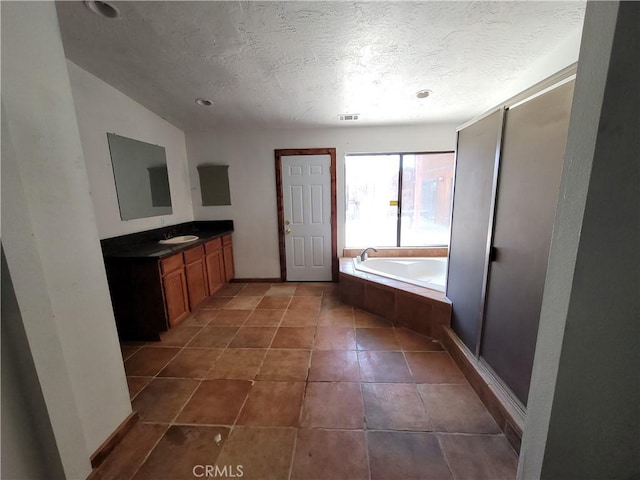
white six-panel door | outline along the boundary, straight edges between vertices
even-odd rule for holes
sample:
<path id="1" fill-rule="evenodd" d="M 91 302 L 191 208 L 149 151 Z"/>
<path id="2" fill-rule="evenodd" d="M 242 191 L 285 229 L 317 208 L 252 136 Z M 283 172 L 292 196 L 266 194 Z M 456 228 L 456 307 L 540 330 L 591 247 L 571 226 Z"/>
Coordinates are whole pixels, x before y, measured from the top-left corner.
<path id="1" fill-rule="evenodd" d="M 331 256 L 331 195 L 330 154 L 322 155 L 302 155 L 282 156 L 282 173 L 285 241 L 287 281 L 332 281 Z"/>

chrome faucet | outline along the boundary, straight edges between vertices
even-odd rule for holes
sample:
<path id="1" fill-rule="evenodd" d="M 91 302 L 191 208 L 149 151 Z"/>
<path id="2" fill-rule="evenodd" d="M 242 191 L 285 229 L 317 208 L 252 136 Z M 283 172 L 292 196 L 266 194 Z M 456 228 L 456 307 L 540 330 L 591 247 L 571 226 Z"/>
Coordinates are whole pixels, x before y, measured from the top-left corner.
<path id="1" fill-rule="evenodd" d="M 374 252 L 378 252 L 378 250 L 372 247 L 367 247 L 369 248 L 365 248 L 359 255 L 360 260 L 363 262 L 366 260 L 367 260 L 368 256 L 367 252 L 370 250 L 373 250 Z"/>
<path id="2" fill-rule="evenodd" d="M 162 234 L 163 239 L 167 240 L 177 235 L 177 229 L 171 229 Z"/>

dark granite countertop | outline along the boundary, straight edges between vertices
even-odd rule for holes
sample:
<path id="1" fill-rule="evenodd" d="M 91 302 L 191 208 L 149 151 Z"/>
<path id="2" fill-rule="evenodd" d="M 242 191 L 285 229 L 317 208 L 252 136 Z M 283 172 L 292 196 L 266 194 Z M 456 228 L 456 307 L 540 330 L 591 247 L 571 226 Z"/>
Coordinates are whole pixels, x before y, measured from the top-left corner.
<path id="1" fill-rule="evenodd" d="M 104 258 L 119 258 L 160 259 L 188 249 L 196 245 L 202 244 L 210 240 L 230 233 L 234 231 L 232 220 L 223 220 L 219 221 L 202 221 L 188 222 L 147 231 L 100 240 Z M 183 235 L 198 235 L 198 240 L 186 243 L 174 245 L 160 244 L 159 241 L 167 237 L 173 237 Z"/>

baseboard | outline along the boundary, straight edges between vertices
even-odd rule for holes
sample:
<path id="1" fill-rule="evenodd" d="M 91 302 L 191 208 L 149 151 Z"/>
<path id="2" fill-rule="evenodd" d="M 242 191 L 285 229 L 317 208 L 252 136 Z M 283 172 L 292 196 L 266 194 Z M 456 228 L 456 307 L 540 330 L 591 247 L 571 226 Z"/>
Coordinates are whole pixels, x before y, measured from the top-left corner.
<path id="1" fill-rule="evenodd" d="M 139 417 L 138 412 L 132 412 L 119 426 L 98 448 L 90 457 L 91 465 L 93 469 L 97 468 L 121 441 L 124 437 L 138 421 Z"/>
<path id="2" fill-rule="evenodd" d="M 234 278 L 230 280 L 230 283 L 283 283 L 282 279 L 278 277 L 279 278 Z"/>
<path id="3" fill-rule="evenodd" d="M 509 395 L 494 376 L 469 350 L 449 327 L 443 327 L 443 345 L 465 376 L 489 412 L 494 418 L 515 450 L 519 453 L 523 430 L 525 425 L 525 413 L 522 409 Z"/>

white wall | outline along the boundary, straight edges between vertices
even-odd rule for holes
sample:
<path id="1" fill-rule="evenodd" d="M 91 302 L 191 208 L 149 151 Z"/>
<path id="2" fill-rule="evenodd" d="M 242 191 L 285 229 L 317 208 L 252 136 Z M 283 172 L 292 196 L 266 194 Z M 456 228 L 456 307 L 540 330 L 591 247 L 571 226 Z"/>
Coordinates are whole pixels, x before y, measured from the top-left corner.
<path id="1" fill-rule="evenodd" d="M 85 478 L 90 470 L 89 456 L 130 414 L 131 408 L 100 247 L 66 63 L 53 2 L 2 2 L 2 242 L 27 338 L 65 473 L 68 478 Z"/>
<path id="2" fill-rule="evenodd" d="M 528 405 L 527 426 L 524 433 L 518 475 L 520 479 L 550 478 L 630 479 L 639 477 L 640 427 L 640 379 L 638 375 L 640 362 L 640 305 L 638 267 L 640 263 L 640 241 L 638 209 L 640 202 L 640 176 L 638 126 L 640 67 L 636 48 L 640 40 L 640 3 L 613 2 L 589 2 L 587 8 L 558 206 L 553 234 Z"/>
<path id="3" fill-rule="evenodd" d="M 67 60 L 69 74 L 79 129 L 99 235 L 101 239 L 142 231 L 193 220 L 193 213 L 186 155 L 185 136 L 182 131 L 82 68 Z M 106 133 L 112 133 L 165 147 L 173 212 L 169 215 L 122 221 L 120 215 L 108 142 Z"/>
<path id="4" fill-rule="evenodd" d="M 187 133 L 187 146 L 195 220 L 233 219 L 235 228 L 234 243 L 236 278 L 278 278 L 280 274 L 277 221 L 274 150 L 293 148 L 337 148 L 337 197 L 338 253 L 342 251 L 344 244 L 344 158 L 346 153 L 455 150 L 455 124 L 393 127 L 352 127 L 324 129 L 278 130 L 247 130 L 233 129 Z M 196 166 L 205 163 L 228 164 L 231 195 L 231 206 L 203 207 Z"/>
<path id="5" fill-rule="evenodd" d="M 1 347 L 1 419 L 0 478 L 7 479 L 51 480 L 64 478 L 64 474 L 43 396 L 31 353 L 24 330 L 22 319 L 3 251 L 0 258 L 1 269 L 1 331 L 0 335 Z"/>
<path id="6" fill-rule="evenodd" d="M 565 39 L 557 44 L 550 52 L 533 62 L 523 72 L 513 72 L 513 77 L 502 85 L 500 91 L 490 104 L 498 106 L 503 105 L 505 100 L 515 96 L 531 87 L 577 62 L 580 50 L 582 30 L 582 25 L 578 25 L 572 30 L 567 32 Z"/>

